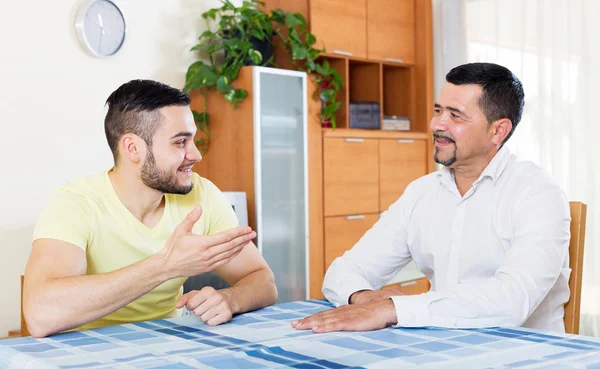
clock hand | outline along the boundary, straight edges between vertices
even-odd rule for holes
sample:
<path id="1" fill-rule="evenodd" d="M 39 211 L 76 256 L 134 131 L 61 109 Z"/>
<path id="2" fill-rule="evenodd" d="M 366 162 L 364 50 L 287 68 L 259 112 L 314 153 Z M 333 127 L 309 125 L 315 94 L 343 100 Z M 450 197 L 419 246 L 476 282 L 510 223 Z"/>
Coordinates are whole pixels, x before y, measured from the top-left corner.
<path id="1" fill-rule="evenodd" d="M 98 13 L 98 18 L 99 24 L 101 28 L 101 31 L 99 39 L 99 45 L 98 49 L 101 53 L 101 50 L 102 38 L 105 32 L 104 30 L 103 21 L 102 17 L 100 13 Z"/>

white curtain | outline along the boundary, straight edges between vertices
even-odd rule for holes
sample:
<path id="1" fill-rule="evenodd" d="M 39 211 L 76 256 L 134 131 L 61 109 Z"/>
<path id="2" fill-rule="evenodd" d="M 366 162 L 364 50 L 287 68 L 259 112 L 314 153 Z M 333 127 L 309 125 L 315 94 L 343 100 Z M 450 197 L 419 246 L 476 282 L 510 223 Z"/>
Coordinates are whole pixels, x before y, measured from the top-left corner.
<path id="1" fill-rule="evenodd" d="M 600 208 L 600 166 L 597 162 L 600 154 L 594 143 L 600 140 L 600 44 L 597 39 L 600 34 L 600 0 L 434 0 L 434 46 L 436 93 L 444 81 L 444 76 L 451 67 L 466 62 L 492 62 L 507 66 L 522 82 L 525 90 L 526 102 L 523 118 L 507 145 L 512 152 L 541 166 L 560 184 L 571 201 L 582 201 L 588 204 L 586 239 L 585 240 L 580 334 L 600 336 Z"/>

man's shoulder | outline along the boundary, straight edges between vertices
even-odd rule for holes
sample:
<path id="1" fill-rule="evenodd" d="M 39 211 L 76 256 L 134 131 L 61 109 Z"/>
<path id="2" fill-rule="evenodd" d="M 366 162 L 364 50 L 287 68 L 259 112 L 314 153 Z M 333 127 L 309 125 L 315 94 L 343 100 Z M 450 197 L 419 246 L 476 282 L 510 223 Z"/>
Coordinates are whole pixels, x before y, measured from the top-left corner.
<path id="1" fill-rule="evenodd" d="M 421 177 L 411 182 L 403 193 L 409 196 L 419 196 L 427 193 L 438 186 L 440 182 L 440 178 L 438 178 L 442 175 L 441 168 L 440 170 L 432 172 Z"/>
<path id="2" fill-rule="evenodd" d="M 106 197 L 108 176 L 106 171 L 105 171 L 83 177 L 75 178 L 68 181 L 63 185 L 55 190 L 51 196 L 51 200 L 53 198 L 68 200 L 79 203 L 88 203 L 100 201 Z"/>
<path id="3" fill-rule="evenodd" d="M 510 184 L 512 188 L 513 186 L 519 187 L 522 191 L 534 191 L 537 189 L 551 189 L 562 192 L 561 186 L 557 183 L 547 171 L 532 161 L 528 160 L 522 160 L 515 157 L 514 161 L 510 167 L 503 179 L 505 184 Z"/>

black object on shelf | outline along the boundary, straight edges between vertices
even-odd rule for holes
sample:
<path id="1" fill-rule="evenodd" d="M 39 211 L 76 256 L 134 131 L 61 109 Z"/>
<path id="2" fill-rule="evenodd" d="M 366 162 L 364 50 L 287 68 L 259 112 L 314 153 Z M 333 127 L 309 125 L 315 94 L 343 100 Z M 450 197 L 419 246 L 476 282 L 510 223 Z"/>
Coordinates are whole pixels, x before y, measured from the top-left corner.
<path id="1" fill-rule="evenodd" d="M 351 101 L 349 105 L 349 128 L 368 129 L 380 129 L 381 122 L 380 119 L 380 105 L 376 102 L 365 102 Z"/>

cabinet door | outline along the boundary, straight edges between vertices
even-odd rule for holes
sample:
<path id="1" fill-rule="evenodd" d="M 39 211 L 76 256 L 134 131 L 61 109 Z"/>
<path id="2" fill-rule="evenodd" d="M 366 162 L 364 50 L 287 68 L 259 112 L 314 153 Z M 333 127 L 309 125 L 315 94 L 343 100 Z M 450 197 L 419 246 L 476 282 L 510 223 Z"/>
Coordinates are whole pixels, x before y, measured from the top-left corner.
<path id="1" fill-rule="evenodd" d="M 379 143 L 380 189 L 380 211 L 384 211 L 400 197 L 409 183 L 422 176 L 427 173 L 427 155 L 426 140 L 381 139 Z"/>
<path id="2" fill-rule="evenodd" d="M 367 0 L 367 27 L 368 31 L 367 35 L 368 57 L 369 59 L 408 63 L 410 64 L 414 63 L 415 55 L 414 47 L 415 29 L 415 17 L 414 0 Z"/>
<path id="3" fill-rule="evenodd" d="M 350 54 L 353 56 L 366 58 L 367 52 L 366 0 L 310 0 L 310 25 L 311 31 L 316 37 L 318 41 L 317 45 L 325 47 L 328 53 Z"/>
<path id="4" fill-rule="evenodd" d="M 325 218 L 325 270 L 327 270 L 332 262 L 338 257 L 343 255 L 345 251 L 351 249 L 370 228 L 376 223 L 379 218 L 379 214 L 363 214 L 359 215 L 334 217 Z"/>
<path id="5" fill-rule="evenodd" d="M 324 215 L 329 216 L 374 213 L 379 212 L 379 179 L 378 156 L 378 139 L 346 138 L 324 138 Z"/>

